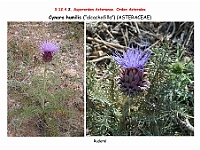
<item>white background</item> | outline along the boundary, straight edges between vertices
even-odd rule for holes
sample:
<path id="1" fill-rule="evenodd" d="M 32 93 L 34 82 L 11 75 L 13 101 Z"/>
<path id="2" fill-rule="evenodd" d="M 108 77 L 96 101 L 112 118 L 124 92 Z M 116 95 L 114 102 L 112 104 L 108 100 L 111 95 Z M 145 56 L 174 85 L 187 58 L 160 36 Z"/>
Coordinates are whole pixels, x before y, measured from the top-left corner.
<path id="1" fill-rule="evenodd" d="M 23 1 L 4 1 L 0 0 L 0 43 L 1 59 L 0 57 L 1 65 L 1 72 L 0 84 L 1 88 L 0 111 L 1 109 L 0 118 L 1 121 L 0 126 L 0 149 L 35 149 L 56 149 L 109 149 L 146 149 L 144 150 L 153 149 L 189 149 L 200 149 L 200 145 L 197 140 L 200 138 L 200 129 L 199 131 L 200 123 L 199 114 L 200 100 L 198 94 L 199 84 L 199 61 L 200 41 L 199 37 L 200 33 L 199 31 L 200 25 L 199 17 L 200 3 L 198 0 L 194 1 L 191 0 L 187 1 L 182 0 L 154 1 L 143 1 L 145 0 L 135 1 L 117 0 L 113 1 L 103 0 L 99 1 L 95 0 L 91 1 L 83 1 L 79 0 L 67 1 L 51 1 L 47 0 Z M 194 27 L 195 43 L 194 47 L 195 51 L 195 124 L 195 137 L 65 137 L 67 138 L 35 137 L 24 138 L 22 137 L 7 137 L 7 21 L 49 21 L 49 15 L 61 16 L 70 15 L 76 15 L 81 15 L 88 14 L 95 15 L 102 15 L 124 14 L 137 15 L 141 14 L 152 15 L 152 21 L 194 21 L 195 23 Z M 146 8 L 145 12 L 130 12 L 128 11 L 124 12 L 118 11 L 120 12 L 69 12 L 65 11 L 61 12 L 55 12 L 54 9 L 59 7 L 64 8 L 103 8 L 101 9 L 110 8 Z M 107 139 L 107 142 L 102 144 L 94 143 L 94 139 L 100 139 Z"/>

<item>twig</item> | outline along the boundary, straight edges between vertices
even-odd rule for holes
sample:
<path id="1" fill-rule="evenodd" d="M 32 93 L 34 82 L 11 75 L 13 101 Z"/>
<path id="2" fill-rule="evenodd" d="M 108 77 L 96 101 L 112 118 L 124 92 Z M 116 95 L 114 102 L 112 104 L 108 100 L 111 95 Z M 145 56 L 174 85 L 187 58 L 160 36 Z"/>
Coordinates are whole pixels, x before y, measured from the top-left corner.
<path id="1" fill-rule="evenodd" d="M 171 23 L 173 24 L 173 29 L 170 39 L 174 34 L 176 29 L 175 22 Z"/>
<path id="2" fill-rule="evenodd" d="M 125 36 L 125 35 L 122 28 L 121 27 L 121 31 L 124 39 L 124 41 L 127 48 L 127 42 Z"/>
<path id="3" fill-rule="evenodd" d="M 180 39 L 178 43 L 180 46 L 183 41 L 185 33 L 185 31 L 183 31 L 180 36 Z"/>
<path id="4" fill-rule="evenodd" d="M 126 26 L 126 31 L 125 36 L 127 40 L 127 43 L 129 43 L 129 36 L 127 27 Z M 130 45 L 125 45 L 128 46 Z"/>
<path id="5" fill-rule="evenodd" d="M 167 41 L 168 40 L 174 35 L 176 29 L 175 24 L 174 22 L 171 22 L 166 32 L 166 36 L 168 32 L 168 31 L 171 26 L 171 23 L 173 25 L 173 29 L 171 34 L 167 36 L 166 37 Z"/>
<path id="6" fill-rule="evenodd" d="M 172 24 L 172 22 L 170 22 L 170 23 L 167 30 L 166 29 L 166 34 L 167 34 Z"/>
<path id="7" fill-rule="evenodd" d="M 87 40 L 90 41 L 95 41 L 95 42 L 103 44 L 114 49 L 118 48 L 123 49 L 127 49 L 127 47 L 126 46 L 118 45 L 120 44 L 110 43 L 103 40 L 100 40 L 96 38 L 87 37 Z M 118 51 L 123 52 L 122 50 L 118 50 Z"/>
<path id="8" fill-rule="evenodd" d="M 105 56 L 103 57 L 102 57 L 95 59 L 86 61 L 89 62 L 97 62 L 101 61 L 105 59 L 111 59 L 111 57 L 109 56 Z"/>
<path id="9" fill-rule="evenodd" d="M 178 31 L 176 32 L 175 37 L 181 32 L 183 31 L 182 28 L 182 26 L 187 22 L 183 22 L 179 27 Z"/>
<path id="10" fill-rule="evenodd" d="M 96 32 L 95 35 L 96 36 L 100 39 L 103 40 Z"/>
<path id="11" fill-rule="evenodd" d="M 130 22 L 132 28 L 134 28 L 132 22 Z"/>
<path id="12" fill-rule="evenodd" d="M 109 31 L 113 34 L 116 34 L 121 35 L 121 33 L 117 31 L 111 30 L 113 31 Z"/>
<path id="13" fill-rule="evenodd" d="M 145 27 L 143 25 L 144 22 L 140 22 L 139 24 L 138 22 L 138 28 L 139 26 L 141 30 L 141 27 L 144 31 L 145 29 Z M 132 24 L 132 23 L 131 22 L 131 24 Z"/>
<path id="14" fill-rule="evenodd" d="M 88 59 L 93 59 L 98 58 L 98 56 L 87 56 Z"/>
<path id="15" fill-rule="evenodd" d="M 114 39 L 113 35 L 108 31 L 110 30 L 106 30 L 109 35 Z"/>
<path id="16" fill-rule="evenodd" d="M 177 114 L 177 118 L 181 124 L 187 128 L 189 130 L 193 132 L 194 132 L 194 127 L 192 126 L 187 118 L 186 117 L 184 121 L 182 121 L 178 116 L 178 111 Z"/>
<path id="17" fill-rule="evenodd" d="M 141 34 L 137 24 L 137 22 L 134 22 L 135 25 L 139 35 L 140 34 Z"/>
<path id="18" fill-rule="evenodd" d="M 112 32 L 116 27 L 120 26 L 123 22 L 122 22 L 118 24 L 113 28 L 112 28 L 110 32 Z"/>
<path id="19" fill-rule="evenodd" d="M 144 33 L 141 34 L 145 35 L 146 34 L 150 34 L 148 35 L 152 36 L 157 39 L 161 39 L 158 37 L 162 36 L 160 34 L 156 35 L 155 34 L 148 31 L 146 31 L 141 29 L 139 30 Z M 129 26 L 132 28 L 135 30 L 135 27 Z M 130 34 L 130 31 L 129 32 Z"/>
<path id="20" fill-rule="evenodd" d="M 192 29 L 194 29 L 194 25 L 193 24 L 190 28 L 189 33 L 189 35 L 187 39 L 185 41 L 187 42 L 184 42 L 183 47 L 184 45 L 187 46 L 190 40 L 192 34 L 194 30 Z"/>

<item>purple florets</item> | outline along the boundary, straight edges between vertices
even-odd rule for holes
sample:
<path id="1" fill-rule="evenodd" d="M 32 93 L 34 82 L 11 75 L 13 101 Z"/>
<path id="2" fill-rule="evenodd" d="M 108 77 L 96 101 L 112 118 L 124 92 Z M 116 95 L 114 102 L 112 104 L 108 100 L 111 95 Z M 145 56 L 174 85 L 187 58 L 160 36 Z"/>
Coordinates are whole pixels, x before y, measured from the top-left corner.
<path id="1" fill-rule="evenodd" d="M 143 71 L 145 63 L 147 62 L 151 54 L 151 52 L 149 51 L 142 51 L 138 46 L 136 49 L 132 48 L 133 49 L 128 48 L 126 52 L 124 50 L 123 53 L 122 57 L 118 52 L 116 52 L 114 53 L 113 58 L 119 65 L 123 67 L 129 69 L 127 68 L 137 69 L 139 71 Z"/>
<path id="2" fill-rule="evenodd" d="M 59 50 L 59 46 L 50 41 L 44 41 L 44 42 L 40 44 L 40 52 L 43 52 L 41 53 L 46 52 L 58 52 Z"/>
<path id="3" fill-rule="evenodd" d="M 50 41 L 44 41 L 44 42 L 40 44 L 40 52 L 43 53 L 43 59 L 45 62 L 49 62 L 52 61 L 53 55 L 55 53 L 59 51 L 59 46 Z"/>
<path id="4" fill-rule="evenodd" d="M 128 48 L 126 52 L 124 51 L 123 50 L 123 55 L 121 55 L 117 52 L 116 51 L 113 55 L 113 59 L 121 66 L 125 68 L 126 69 L 120 70 L 121 76 L 119 79 L 118 85 L 119 83 L 120 85 L 120 90 L 125 94 L 131 95 L 135 95 L 140 92 L 146 91 L 150 82 L 144 78 L 149 74 L 146 72 L 144 72 L 144 68 L 145 64 L 148 60 L 151 54 L 151 52 L 149 51 L 142 51 L 138 46 L 136 49 L 132 48 L 133 49 Z"/>

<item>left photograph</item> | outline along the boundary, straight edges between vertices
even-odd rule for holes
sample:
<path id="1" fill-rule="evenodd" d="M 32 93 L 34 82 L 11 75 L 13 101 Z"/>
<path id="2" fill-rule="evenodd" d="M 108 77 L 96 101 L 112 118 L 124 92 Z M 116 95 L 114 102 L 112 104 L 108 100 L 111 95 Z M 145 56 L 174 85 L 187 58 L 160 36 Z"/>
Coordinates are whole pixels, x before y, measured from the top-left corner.
<path id="1" fill-rule="evenodd" d="M 7 136 L 10 137 L 80 137 L 84 136 L 84 22 L 7 22 Z"/>

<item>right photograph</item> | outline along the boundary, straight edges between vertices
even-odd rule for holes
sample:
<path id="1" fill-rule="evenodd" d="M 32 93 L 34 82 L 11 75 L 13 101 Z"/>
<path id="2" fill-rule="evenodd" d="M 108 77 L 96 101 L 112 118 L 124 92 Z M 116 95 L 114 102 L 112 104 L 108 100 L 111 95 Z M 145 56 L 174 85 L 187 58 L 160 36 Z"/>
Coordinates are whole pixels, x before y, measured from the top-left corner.
<path id="1" fill-rule="evenodd" d="M 194 136 L 194 22 L 161 22 L 87 22 L 86 25 L 86 113 L 86 136 Z"/>

